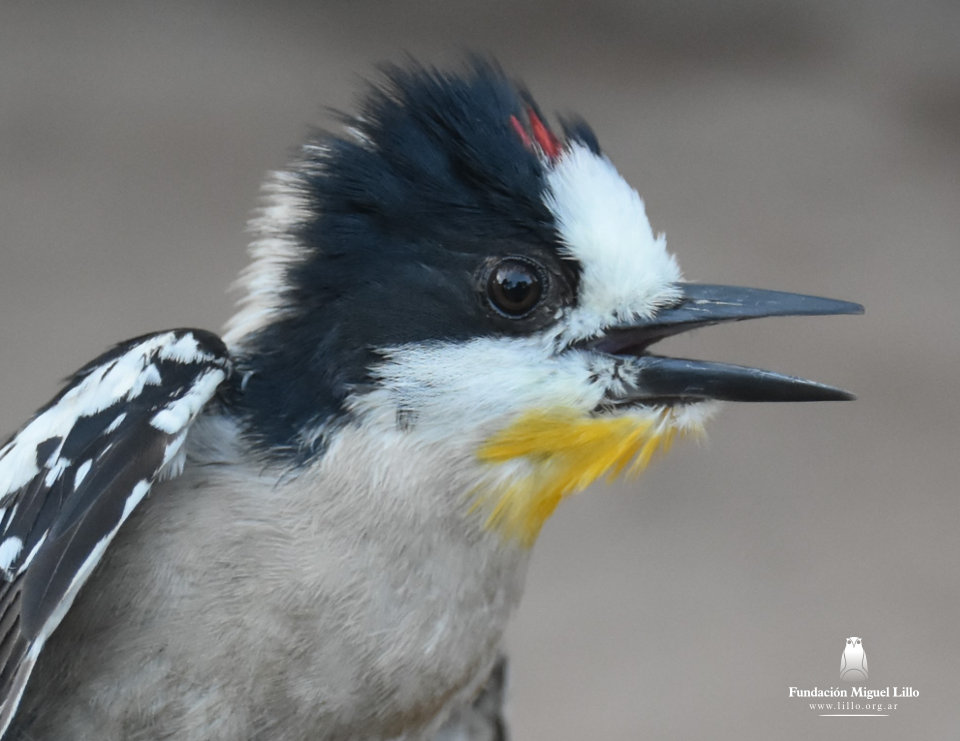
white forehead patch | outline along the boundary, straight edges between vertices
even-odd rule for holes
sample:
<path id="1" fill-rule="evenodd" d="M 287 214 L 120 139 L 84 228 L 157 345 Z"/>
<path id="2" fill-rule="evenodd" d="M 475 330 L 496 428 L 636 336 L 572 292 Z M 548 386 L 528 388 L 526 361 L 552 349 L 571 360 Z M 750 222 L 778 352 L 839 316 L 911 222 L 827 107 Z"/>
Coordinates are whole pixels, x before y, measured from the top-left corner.
<path id="1" fill-rule="evenodd" d="M 565 252 L 580 263 L 582 271 L 576 310 L 571 313 L 566 331 L 574 338 L 593 336 L 606 327 L 640 318 L 650 318 L 657 309 L 674 302 L 681 295 L 673 284 L 681 279 L 681 273 L 674 257 L 666 251 L 665 236 L 653 234 L 641 197 L 622 177 L 606 157 L 596 155 L 585 146 L 574 143 L 561 156 L 547 177 L 549 189 L 545 200 L 556 221 Z"/>

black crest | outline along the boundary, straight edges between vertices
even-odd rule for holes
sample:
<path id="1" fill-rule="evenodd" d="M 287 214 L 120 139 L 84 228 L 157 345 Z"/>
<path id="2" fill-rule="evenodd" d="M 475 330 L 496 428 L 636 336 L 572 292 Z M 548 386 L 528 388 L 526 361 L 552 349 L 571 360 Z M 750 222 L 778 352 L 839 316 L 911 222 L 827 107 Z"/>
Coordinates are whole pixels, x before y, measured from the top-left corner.
<path id="1" fill-rule="evenodd" d="M 385 82 L 370 89 L 356 116 L 344 117 L 347 135 L 321 135 L 307 145 L 295 178 L 310 215 L 291 230 L 303 254 L 286 271 L 288 311 L 246 343 L 247 383 L 236 400 L 265 449 L 298 457 L 311 455 L 316 427 L 340 418 L 345 398 L 365 383 L 370 366 L 378 361 L 377 349 L 423 340 L 456 340 L 515 329 L 497 321 L 478 299 L 478 276 L 486 261 L 509 255 L 535 255 L 565 279 L 575 279 L 576 266 L 561 265 L 553 216 L 544 203 L 545 173 L 564 141 L 550 133 L 530 96 L 491 62 L 475 60 L 459 75 L 418 66 L 384 68 Z M 597 148 L 589 129 L 580 123 L 565 135 Z"/>

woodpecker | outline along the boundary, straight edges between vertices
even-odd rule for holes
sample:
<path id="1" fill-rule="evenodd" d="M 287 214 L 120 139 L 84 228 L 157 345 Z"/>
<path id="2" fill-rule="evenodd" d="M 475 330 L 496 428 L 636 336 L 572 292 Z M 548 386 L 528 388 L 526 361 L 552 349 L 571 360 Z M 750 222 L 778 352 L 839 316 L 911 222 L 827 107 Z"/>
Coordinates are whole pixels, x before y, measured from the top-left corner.
<path id="1" fill-rule="evenodd" d="M 756 368 L 654 355 L 653 343 L 689 329 L 759 317 L 860 313 L 858 304 L 774 291 L 685 282 L 663 236 L 653 233 L 642 200 L 603 153 L 591 128 L 578 118 L 551 126 L 528 92 L 491 61 L 475 60 L 453 73 L 412 64 L 385 68 L 339 133 L 317 133 L 266 187 L 239 307 L 222 337 L 199 329 L 177 328 L 124 341 L 85 366 L 0 451 L 0 727 L 3 739 L 118 740 L 503 739 L 501 638 L 520 597 L 528 558 L 542 526 L 562 500 L 602 477 L 640 471 L 678 436 L 699 432 L 719 401 L 850 400 L 842 389 Z"/>

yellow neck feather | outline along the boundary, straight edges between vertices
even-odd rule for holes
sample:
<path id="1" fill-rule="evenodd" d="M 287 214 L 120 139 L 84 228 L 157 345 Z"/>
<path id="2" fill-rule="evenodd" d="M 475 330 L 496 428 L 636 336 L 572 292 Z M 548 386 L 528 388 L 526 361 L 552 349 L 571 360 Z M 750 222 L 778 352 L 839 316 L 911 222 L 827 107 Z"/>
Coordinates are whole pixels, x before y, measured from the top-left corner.
<path id="1" fill-rule="evenodd" d="M 478 450 L 478 459 L 494 466 L 495 474 L 491 482 L 476 489 L 473 509 L 488 512 L 486 525 L 528 546 L 533 544 L 543 524 L 564 497 L 581 491 L 606 473 L 611 481 L 624 472 L 630 462 L 629 473 L 637 474 L 646 467 L 657 450 L 668 451 L 677 432 L 671 409 L 666 408 L 653 414 L 606 417 L 586 417 L 576 411 L 565 409 L 528 412 L 486 440 Z M 518 467 L 501 466 L 511 461 L 522 461 L 525 465 Z"/>

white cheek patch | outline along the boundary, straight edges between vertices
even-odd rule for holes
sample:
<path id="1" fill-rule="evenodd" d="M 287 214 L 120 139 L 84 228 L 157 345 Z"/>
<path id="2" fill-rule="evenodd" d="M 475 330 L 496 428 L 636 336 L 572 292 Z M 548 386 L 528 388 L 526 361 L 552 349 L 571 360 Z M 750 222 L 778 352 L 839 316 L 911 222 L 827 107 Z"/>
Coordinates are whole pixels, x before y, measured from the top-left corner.
<path id="1" fill-rule="evenodd" d="M 622 393 L 622 368 L 617 358 L 578 351 L 555 352 L 551 334 L 528 337 L 482 337 L 464 343 L 446 342 L 414 343 L 381 351 L 386 359 L 370 371 L 376 380 L 375 389 L 350 398 L 350 411 L 365 423 L 386 430 L 401 429 L 429 444 L 476 444 L 521 415 L 532 412 L 561 410 L 588 418 L 596 415 L 606 398 Z M 682 431 L 698 431 L 717 408 L 715 402 L 675 406 L 669 416 L 670 426 Z M 622 413 L 661 418 L 663 407 L 631 408 Z"/>
<path id="2" fill-rule="evenodd" d="M 555 354 L 550 336 L 526 337 L 483 337 L 463 343 L 441 342 L 416 343 L 384 350 L 385 362 L 373 369 L 378 389 L 353 398 L 352 409 L 366 420 L 390 427 L 398 425 L 397 414 L 409 412 L 409 422 L 420 434 L 431 435 L 440 441 L 474 436 L 478 439 L 517 415 L 533 409 L 565 408 L 588 413 L 600 403 L 614 371 L 602 365 L 614 362 L 584 353 Z"/>
<path id="3" fill-rule="evenodd" d="M 570 315 L 566 334 L 572 339 L 594 336 L 606 327 L 640 318 L 649 318 L 660 308 L 676 301 L 680 294 L 673 284 L 681 279 L 681 273 L 674 257 L 666 251 L 665 236 L 653 234 L 641 197 L 621 176 L 606 157 L 596 155 L 583 145 L 574 143 L 561 157 L 547 176 L 549 191 L 546 197 L 546 204 L 555 217 L 565 253 L 580 263 L 582 270 L 577 307 Z"/>

